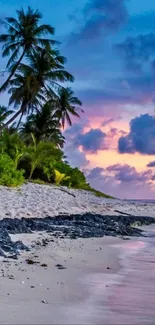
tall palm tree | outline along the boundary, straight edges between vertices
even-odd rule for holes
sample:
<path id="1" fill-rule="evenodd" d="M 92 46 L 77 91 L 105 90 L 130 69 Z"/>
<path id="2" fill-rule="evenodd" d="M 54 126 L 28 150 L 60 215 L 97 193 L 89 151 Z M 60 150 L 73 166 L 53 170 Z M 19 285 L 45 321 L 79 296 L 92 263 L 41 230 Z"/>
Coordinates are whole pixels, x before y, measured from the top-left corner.
<path id="1" fill-rule="evenodd" d="M 30 161 L 30 170 L 29 179 L 31 179 L 33 174 L 35 170 L 44 160 L 50 156 L 53 156 L 62 155 L 62 152 L 51 142 L 46 142 L 41 141 L 37 143 L 37 142 L 34 135 L 32 134 L 31 133 L 32 141 L 32 145 L 28 147 L 27 146 L 27 151 L 25 155 Z"/>
<path id="2" fill-rule="evenodd" d="M 0 105 L 0 126 L 3 126 L 5 123 L 7 119 L 8 117 L 9 119 L 9 116 L 13 114 L 14 111 L 13 110 L 9 110 L 7 107 L 3 106 Z"/>
<path id="3" fill-rule="evenodd" d="M 74 77 L 65 70 L 63 65 L 65 61 L 65 58 L 59 55 L 59 52 L 55 50 L 51 50 L 47 52 L 46 49 L 40 49 L 37 53 L 33 52 L 29 57 L 29 65 L 24 64 L 20 64 L 17 72 L 14 77 L 9 83 L 9 92 L 11 95 L 9 102 L 10 105 L 14 103 L 14 107 L 18 110 L 5 125 L 5 127 L 11 123 L 19 116 L 23 116 L 24 113 L 29 114 L 35 110 L 39 110 L 39 108 L 44 103 L 49 100 L 54 101 L 58 100 L 58 96 L 57 92 L 63 87 L 59 83 L 67 81 L 74 82 Z"/>
<path id="4" fill-rule="evenodd" d="M 29 115 L 26 122 L 21 126 L 20 131 L 21 136 L 27 141 L 30 142 L 31 138 L 31 133 L 33 133 L 37 142 L 41 141 L 42 140 L 47 141 L 51 141 L 57 145 L 61 147 L 63 147 L 63 145 L 65 141 L 63 136 L 60 130 L 60 124 L 57 117 L 55 115 L 53 111 L 52 103 L 49 102 L 42 106 L 41 110 L 34 114 Z"/>
<path id="5" fill-rule="evenodd" d="M 71 127 L 72 123 L 70 115 L 77 116 L 75 117 L 80 117 L 78 113 L 79 111 L 83 112 L 82 108 L 81 110 L 82 103 L 78 98 L 74 96 L 74 92 L 70 89 L 72 88 L 66 87 L 68 88 L 60 88 L 58 92 L 59 100 L 58 98 L 57 115 L 58 117 L 61 122 L 63 128 L 64 128 L 66 121 Z"/>
<path id="6" fill-rule="evenodd" d="M 48 49 L 52 45 L 59 44 L 56 41 L 49 38 L 50 35 L 54 35 L 54 28 L 47 24 L 40 25 L 39 22 L 42 17 L 42 15 L 38 10 L 34 11 L 29 6 L 25 13 L 24 9 L 18 10 L 16 11 L 17 15 L 17 18 L 9 17 L 5 18 L 4 24 L 7 30 L 7 34 L 0 34 L 0 43 L 4 43 L 2 49 L 3 49 L 2 56 L 4 57 L 9 56 L 9 59 L 6 68 L 10 73 L 7 79 L 4 83 L 0 88 L 0 92 L 1 91 L 5 90 L 10 80 L 14 74 L 19 65 L 22 61 L 24 57 L 28 56 L 32 51 L 32 50 L 36 50 L 40 47 Z"/>

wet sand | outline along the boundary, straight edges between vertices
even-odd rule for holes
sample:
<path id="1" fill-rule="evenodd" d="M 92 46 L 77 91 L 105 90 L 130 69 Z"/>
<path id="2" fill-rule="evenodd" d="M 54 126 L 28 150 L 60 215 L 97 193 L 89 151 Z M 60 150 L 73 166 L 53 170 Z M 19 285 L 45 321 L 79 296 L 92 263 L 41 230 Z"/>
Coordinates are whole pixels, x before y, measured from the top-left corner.
<path id="1" fill-rule="evenodd" d="M 155 237 L 149 238 L 141 238 L 125 241 L 118 238 L 110 237 L 102 238 L 69 240 L 71 239 L 59 239 L 45 247 L 34 247 L 30 253 L 23 253 L 18 261 L 1 262 L 1 270 L 3 270 L 0 279 L 1 294 L 0 305 L 1 314 L 0 321 L 1 324 L 100 324 L 151 324 L 155 322 L 155 311 L 154 307 L 155 295 L 155 259 L 154 255 Z M 22 239 L 25 244 L 31 244 L 37 240 L 48 235 L 43 233 L 36 234 L 19 235 L 12 236 L 13 240 Z M 28 265 L 26 262 L 27 257 L 32 259 L 38 264 Z M 57 264 L 63 265 L 64 269 L 58 269 Z M 46 268 L 40 265 L 44 263 L 48 264 Z"/>
<path id="2" fill-rule="evenodd" d="M 105 289 L 108 282 L 120 269 L 118 256 L 119 248 L 112 247 L 111 244 L 121 243 L 120 239 L 112 237 L 106 237 L 104 238 L 78 239 L 74 240 L 66 239 L 56 239 L 45 247 L 35 246 L 31 252 L 24 252 L 18 260 L 5 262 L 1 260 L 0 293 L 0 309 L 1 311 L 0 322 L 2 324 L 69 324 L 76 323 L 82 324 L 87 322 L 89 310 L 84 308 L 85 302 L 91 295 L 92 288 L 90 279 L 95 275 L 105 274 L 104 285 Z M 21 239 L 27 245 L 47 237 L 47 233 L 14 235 L 10 236 L 15 240 Z M 30 265 L 26 263 L 27 257 L 38 263 Z M 56 265 L 62 265 L 65 269 L 59 269 Z M 47 267 L 43 267 L 42 264 L 47 264 Z"/>

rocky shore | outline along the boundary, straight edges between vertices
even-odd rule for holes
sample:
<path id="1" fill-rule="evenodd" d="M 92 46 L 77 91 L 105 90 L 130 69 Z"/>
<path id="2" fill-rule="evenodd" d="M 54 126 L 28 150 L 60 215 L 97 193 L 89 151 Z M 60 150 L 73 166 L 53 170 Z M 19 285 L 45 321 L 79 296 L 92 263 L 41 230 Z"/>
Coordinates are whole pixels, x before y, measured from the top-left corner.
<path id="1" fill-rule="evenodd" d="M 71 239 L 100 237 L 109 236 L 145 236 L 145 233 L 135 226 L 140 225 L 155 223 L 155 209 L 153 204 L 128 202 L 119 200 L 99 198 L 89 192 L 69 189 L 62 187 L 45 186 L 30 183 L 18 189 L 8 189 L 0 186 L 0 256 L 9 256 L 16 259 L 21 250 L 28 250 L 29 248 L 21 241 L 12 242 L 10 234 L 17 234 L 37 232 L 44 232 L 51 233 L 54 238 L 67 238 Z M 44 239 L 43 246 L 49 243 L 50 239 Z"/>
<path id="2" fill-rule="evenodd" d="M 150 217 L 142 217 L 136 216 L 128 217 L 120 215 L 121 216 L 104 216 L 86 213 L 88 214 L 78 215 L 63 216 L 40 218 L 30 218 L 14 219 L 6 218 L 0 221 L 0 255 L 4 257 L 6 255 L 13 258 L 17 258 L 21 250 L 29 250 L 29 248 L 20 241 L 12 242 L 10 234 L 17 234 L 37 232 L 41 232 L 45 231 L 52 234 L 56 238 L 68 238 L 72 239 L 83 238 L 88 238 L 110 236 L 135 236 L 145 236 L 145 232 L 132 225 L 135 223 L 138 225 L 148 225 L 152 223 L 155 223 L 155 219 Z M 42 245 L 45 246 L 52 240 L 49 239 L 43 239 Z"/>
<path id="3" fill-rule="evenodd" d="M 111 311 L 107 314 L 111 307 L 105 303 L 108 299 L 109 294 L 113 293 L 113 284 L 123 281 L 120 262 L 127 255 L 133 251 L 137 252 L 147 245 L 147 240 L 150 240 L 150 232 L 144 231 L 143 225 L 150 225 L 154 237 L 154 233 L 155 213 L 154 204 L 123 201 L 114 199 L 106 199 L 98 197 L 86 191 L 74 190 L 62 187 L 40 185 L 29 183 L 17 189 L 10 189 L 0 186 L 0 273 L 1 299 L 0 306 L 1 312 L 1 323 L 20 324 L 72 324 L 95 323 L 103 323 L 103 319 L 107 315 L 107 323 L 112 324 L 116 318 Z M 122 304 L 122 300 L 118 304 L 118 309 Z M 142 266 L 138 265 L 138 273 Z M 130 307 L 130 303 L 126 304 Z"/>

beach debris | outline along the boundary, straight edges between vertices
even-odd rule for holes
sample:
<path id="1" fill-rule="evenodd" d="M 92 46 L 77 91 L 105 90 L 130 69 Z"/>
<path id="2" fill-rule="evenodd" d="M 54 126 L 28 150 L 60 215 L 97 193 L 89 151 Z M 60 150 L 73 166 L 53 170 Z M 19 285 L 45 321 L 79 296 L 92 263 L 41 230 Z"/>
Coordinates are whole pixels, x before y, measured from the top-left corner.
<path id="1" fill-rule="evenodd" d="M 31 285 L 31 288 L 35 288 L 35 286 Z"/>
<path id="2" fill-rule="evenodd" d="M 40 301 L 45 304 L 47 304 L 49 303 L 45 300 Z"/>
<path id="3" fill-rule="evenodd" d="M 110 269 L 110 267 L 107 267 L 107 269 Z"/>
<path id="4" fill-rule="evenodd" d="M 8 277 L 9 279 L 13 279 L 14 281 L 15 277 L 13 275 L 9 275 Z"/>
<path id="5" fill-rule="evenodd" d="M 49 266 L 45 263 L 44 263 L 39 266 L 47 268 Z"/>
<path id="6" fill-rule="evenodd" d="M 31 259 L 26 259 L 27 264 L 31 265 L 35 264 L 39 263 Z"/>
<path id="7" fill-rule="evenodd" d="M 64 265 L 58 264 L 54 266 L 58 267 L 56 268 L 63 270 L 61 269 L 66 269 L 66 267 L 62 266 Z"/>
<path id="8" fill-rule="evenodd" d="M 18 259 L 17 254 L 15 254 L 7 256 L 8 258 L 16 260 Z M 19 254 L 19 253 L 18 252 L 18 254 Z"/>
<path id="9" fill-rule="evenodd" d="M 21 281 L 22 284 L 24 284 L 24 281 Z"/>

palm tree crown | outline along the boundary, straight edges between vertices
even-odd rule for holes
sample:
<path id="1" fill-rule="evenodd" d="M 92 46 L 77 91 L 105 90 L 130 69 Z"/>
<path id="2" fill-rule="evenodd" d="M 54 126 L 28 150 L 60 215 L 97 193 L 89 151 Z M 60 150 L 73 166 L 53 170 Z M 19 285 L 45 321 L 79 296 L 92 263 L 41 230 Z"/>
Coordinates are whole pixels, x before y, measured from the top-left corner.
<path id="1" fill-rule="evenodd" d="M 64 138 L 61 133 L 60 129 L 60 125 L 58 119 L 53 112 L 53 108 L 51 107 L 52 103 L 49 102 L 42 106 L 41 110 L 36 113 L 38 114 L 33 114 L 29 115 L 26 122 L 21 126 L 20 131 L 22 137 L 28 142 L 32 139 L 30 139 L 30 134 L 33 133 L 35 137 L 37 142 L 43 140 L 47 141 L 51 141 L 55 144 L 61 147 L 63 147 L 64 142 L 65 142 Z"/>
<path id="2" fill-rule="evenodd" d="M 68 87 L 67 88 L 63 88 L 59 89 L 58 93 L 59 95 L 58 106 L 57 113 L 60 120 L 62 124 L 63 129 L 66 121 L 71 127 L 72 123 L 70 116 L 71 115 L 78 117 L 80 117 L 78 113 L 79 111 L 83 112 L 82 108 L 81 110 L 82 103 L 78 98 L 74 96 L 74 93 L 72 89 Z"/>
<path id="3" fill-rule="evenodd" d="M 41 47 L 42 48 L 48 48 L 52 45 L 59 44 L 54 40 L 49 38 L 45 38 L 47 34 L 47 36 L 54 34 L 54 28 L 47 24 L 39 25 L 39 21 L 42 17 L 42 14 L 38 10 L 34 11 L 29 7 L 25 13 L 24 9 L 17 10 L 17 19 L 15 18 L 9 17 L 5 19 L 4 24 L 7 30 L 7 34 L 0 34 L 0 41 L 3 45 L 2 50 L 3 50 L 2 55 L 3 57 L 10 56 L 6 68 L 10 70 L 10 75 L 4 83 L 0 88 L 0 91 L 5 90 L 7 86 L 9 81 L 18 67 L 23 58 L 28 55 L 33 51 L 31 50 L 36 50 Z"/>

